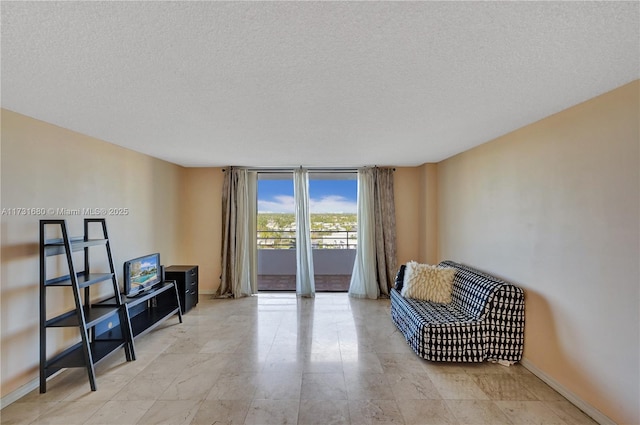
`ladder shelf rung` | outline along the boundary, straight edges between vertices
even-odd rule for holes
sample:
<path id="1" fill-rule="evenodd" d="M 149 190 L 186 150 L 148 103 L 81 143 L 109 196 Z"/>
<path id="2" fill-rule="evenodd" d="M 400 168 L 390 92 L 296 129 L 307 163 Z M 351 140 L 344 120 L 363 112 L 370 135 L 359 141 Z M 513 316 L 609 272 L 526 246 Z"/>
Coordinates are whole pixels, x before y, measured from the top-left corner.
<path id="1" fill-rule="evenodd" d="M 83 312 L 85 319 L 87 329 L 88 328 L 92 327 L 116 314 L 121 307 L 115 306 L 93 306 L 90 308 L 83 307 Z M 75 309 L 74 309 L 46 321 L 46 328 L 63 327 L 76 327 L 80 326 L 80 321 Z"/>
<path id="2" fill-rule="evenodd" d="M 86 240 L 82 237 L 74 237 L 70 239 L 70 243 L 72 252 L 78 251 L 86 247 L 106 244 L 109 240 L 105 239 L 90 239 Z M 63 238 L 57 238 L 55 239 L 50 239 L 45 241 L 44 245 L 45 255 L 49 256 L 65 254 L 66 250 Z"/>
<path id="3" fill-rule="evenodd" d="M 47 378 L 62 368 L 81 367 L 86 366 L 82 342 L 80 342 L 53 357 L 46 362 Z M 90 348 L 94 364 L 96 364 L 106 357 L 107 355 L 124 346 L 126 342 L 122 339 L 115 339 L 113 340 L 97 340 L 90 343 Z"/>
<path id="4" fill-rule="evenodd" d="M 111 279 L 114 275 L 111 273 L 89 273 L 81 272 L 76 274 L 78 282 L 79 288 L 83 288 L 91 285 L 97 283 L 105 281 Z M 62 276 L 50 279 L 45 282 L 45 286 L 72 286 L 72 280 L 69 274 L 64 276 Z"/>

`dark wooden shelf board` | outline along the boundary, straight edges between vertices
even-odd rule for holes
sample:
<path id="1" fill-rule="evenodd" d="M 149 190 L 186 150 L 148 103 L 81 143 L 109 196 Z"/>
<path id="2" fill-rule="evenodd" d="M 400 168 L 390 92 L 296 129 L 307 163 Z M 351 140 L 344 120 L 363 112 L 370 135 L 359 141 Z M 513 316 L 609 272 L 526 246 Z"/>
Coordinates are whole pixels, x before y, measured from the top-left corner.
<path id="1" fill-rule="evenodd" d="M 130 307 L 132 307 L 142 303 L 166 291 L 174 289 L 173 288 L 174 281 L 164 281 L 151 289 L 138 296 L 131 297 L 127 297 L 125 294 L 121 294 L 121 297 L 123 304 L 127 304 Z M 117 306 L 115 297 L 110 297 L 93 304 L 99 306 Z"/>
<path id="2" fill-rule="evenodd" d="M 135 316 L 131 317 L 131 325 L 134 338 L 149 332 L 160 324 L 166 319 L 178 313 L 179 309 L 177 306 L 166 306 L 164 307 L 151 307 L 138 314 Z"/>
<path id="3" fill-rule="evenodd" d="M 97 283 L 109 280 L 113 277 L 113 273 L 91 273 L 87 274 L 83 272 L 77 273 L 77 277 L 79 288 L 83 288 Z M 49 287 L 60 286 L 72 286 L 72 281 L 70 275 L 68 275 L 59 277 L 47 280 L 44 284 Z"/>
<path id="4" fill-rule="evenodd" d="M 56 255 L 65 254 L 66 250 L 64 244 L 63 238 L 58 238 L 56 239 L 52 239 L 45 241 L 44 248 L 45 256 L 51 256 Z M 74 252 L 90 246 L 103 245 L 109 241 L 106 239 L 89 239 L 85 241 L 81 236 L 77 238 L 70 238 L 71 249 L 73 253 Z"/>
<path id="5" fill-rule="evenodd" d="M 119 308 L 118 306 L 94 306 L 90 309 L 83 307 L 85 318 L 87 328 L 94 326 L 104 320 L 106 320 L 118 312 Z M 79 320 L 75 310 L 70 311 L 50 319 L 46 323 L 46 328 L 59 327 L 79 327 Z"/>
<path id="6" fill-rule="evenodd" d="M 80 367 L 86 367 L 82 341 L 50 359 L 46 365 L 47 377 L 63 368 Z M 96 364 L 108 355 L 116 350 L 125 346 L 125 341 L 122 339 L 115 339 L 113 340 L 98 340 L 90 343 L 90 348 L 94 364 Z"/>

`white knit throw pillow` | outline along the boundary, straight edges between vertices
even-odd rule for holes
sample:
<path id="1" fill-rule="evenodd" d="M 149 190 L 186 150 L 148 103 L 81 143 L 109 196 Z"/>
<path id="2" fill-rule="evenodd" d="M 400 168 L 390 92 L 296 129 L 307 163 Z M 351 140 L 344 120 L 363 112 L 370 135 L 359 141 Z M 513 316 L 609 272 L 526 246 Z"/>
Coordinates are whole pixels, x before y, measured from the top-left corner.
<path id="1" fill-rule="evenodd" d="M 401 295 L 407 298 L 411 298 L 430 301 L 438 303 L 450 303 L 453 283 L 455 272 L 454 268 L 441 267 L 434 265 L 421 264 L 414 261 L 411 261 L 406 264 L 403 287 Z"/>

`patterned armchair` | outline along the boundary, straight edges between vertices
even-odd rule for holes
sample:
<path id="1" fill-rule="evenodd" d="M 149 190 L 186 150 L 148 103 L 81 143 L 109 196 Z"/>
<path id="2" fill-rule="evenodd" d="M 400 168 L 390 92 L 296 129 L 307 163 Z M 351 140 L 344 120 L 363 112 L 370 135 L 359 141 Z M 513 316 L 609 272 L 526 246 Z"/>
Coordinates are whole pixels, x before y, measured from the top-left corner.
<path id="1" fill-rule="evenodd" d="M 442 304 L 402 297 L 397 289 L 391 289 L 391 318 L 416 354 L 425 359 L 435 361 L 466 362 L 481 362 L 487 360 L 510 364 L 520 361 L 522 357 L 524 333 L 524 293 L 522 289 L 499 279 L 467 266 L 450 261 L 442 261 L 439 266 L 456 268 L 452 294 L 452 303 Z"/>

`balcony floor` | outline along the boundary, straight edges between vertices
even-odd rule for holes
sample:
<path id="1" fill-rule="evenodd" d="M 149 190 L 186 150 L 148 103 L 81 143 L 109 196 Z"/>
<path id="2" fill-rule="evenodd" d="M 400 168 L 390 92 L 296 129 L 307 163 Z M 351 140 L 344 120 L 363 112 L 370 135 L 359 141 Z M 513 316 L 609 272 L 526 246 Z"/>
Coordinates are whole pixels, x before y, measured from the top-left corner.
<path id="1" fill-rule="evenodd" d="M 296 287 L 296 275 L 264 275 L 258 275 L 258 291 L 295 291 Z M 349 287 L 351 275 L 315 275 L 314 279 L 316 292 L 347 292 Z"/>

